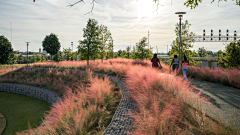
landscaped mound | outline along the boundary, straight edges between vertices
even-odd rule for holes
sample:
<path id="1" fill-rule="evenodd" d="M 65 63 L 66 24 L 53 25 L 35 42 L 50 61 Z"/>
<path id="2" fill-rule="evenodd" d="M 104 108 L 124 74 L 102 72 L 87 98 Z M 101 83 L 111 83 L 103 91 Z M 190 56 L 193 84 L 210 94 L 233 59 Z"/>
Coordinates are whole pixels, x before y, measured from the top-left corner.
<path id="1" fill-rule="evenodd" d="M 40 134 L 99 134 L 103 133 L 106 128 L 109 124 L 116 110 L 118 105 L 121 98 L 121 94 L 117 90 L 116 84 L 113 83 L 106 77 L 103 78 L 93 77 L 91 72 L 85 73 L 74 71 L 67 70 L 61 71 L 53 69 L 43 70 L 34 69 L 30 70 L 22 69 L 24 70 L 20 70 L 6 74 L 0 77 L 0 82 L 17 83 L 30 85 L 45 88 L 56 92 L 60 95 L 62 95 L 62 99 L 51 107 L 51 115 L 46 116 L 46 120 L 44 122 L 44 126 L 41 126 L 36 129 L 32 129 L 24 131 L 18 134 L 27 134 L 31 133 Z"/>
<path id="2" fill-rule="evenodd" d="M 133 112 L 135 120 L 135 129 L 132 133 L 137 134 L 204 134 L 237 134 L 237 132 L 231 130 L 223 125 L 219 122 L 214 122 L 209 118 L 206 117 L 205 114 L 199 111 L 205 99 L 200 99 L 200 93 L 197 94 L 192 92 L 192 89 L 189 85 L 189 83 L 183 82 L 181 77 L 175 77 L 171 75 L 162 73 L 168 73 L 169 69 L 165 66 L 163 66 L 164 71 L 152 68 L 150 64 L 133 64 L 132 61 L 122 62 L 119 60 L 109 60 L 102 63 L 99 61 L 90 61 L 90 66 L 91 70 L 98 72 L 115 75 L 121 77 L 125 80 L 128 91 L 133 99 L 136 101 L 137 110 Z M 55 63 L 56 62 L 48 63 L 38 64 L 34 66 L 41 67 L 58 67 L 60 68 L 65 67 L 79 69 L 86 69 L 86 61 L 82 62 L 77 62 L 63 61 L 65 62 Z M 192 108 L 187 104 L 195 104 L 195 106 L 198 110 Z"/>
<path id="3" fill-rule="evenodd" d="M 66 88 L 63 95 L 63 99 L 56 103 L 51 110 L 52 115 L 46 116 L 46 120 L 44 122 L 44 126 L 41 126 L 36 129 L 32 129 L 27 131 L 23 131 L 23 132 L 19 134 L 27 134 L 31 133 L 44 135 L 47 134 L 76 134 L 80 135 L 91 134 L 102 134 L 111 121 L 112 118 L 116 110 L 120 100 L 122 96 L 117 92 L 113 90 L 117 87 L 107 78 L 101 79 L 102 78 L 94 77 L 88 76 L 89 85 L 81 85 L 73 91 L 71 88 Z"/>
<path id="4" fill-rule="evenodd" d="M 1 135 L 4 130 L 6 126 L 6 120 L 4 116 L 0 113 L 0 133 Z"/>

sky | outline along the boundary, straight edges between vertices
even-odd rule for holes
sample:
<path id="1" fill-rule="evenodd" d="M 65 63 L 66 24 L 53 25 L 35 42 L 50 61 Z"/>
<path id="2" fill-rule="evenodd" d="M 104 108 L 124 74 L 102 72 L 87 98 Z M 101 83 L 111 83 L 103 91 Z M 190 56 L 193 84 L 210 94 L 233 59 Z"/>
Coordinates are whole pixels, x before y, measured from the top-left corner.
<path id="1" fill-rule="evenodd" d="M 113 37 L 114 51 L 122 50 L 126 50 L 126 47 L 131 45 L 131 49 L 143 37 L 148 37 L 148 30 L 149 32 L 149 43 L 153 48 L 153 52 L 157 52 L 157 47 L 159 52 L 166 53 L 172 42 L 177 37 L 174 31 L 176 23 L 179 23 L 179 17 L 174 12 L 186 12 L 182 21 L 188 20 L 191 25 L 189 30 L 197 35 L 202 35 L 205 28 L 206 34 L 209 35 L 212 28 L 214 32 L 214 36 L 218 34 L 218 30 L 222 29 L 222 35 L 226 35 L 227 28 L 232 36 L 235 30 L 240 34 L 240 6 L 234 5 L 235 1 L 228 0 L 228 2 L 223 1 L 218 3 L 218 2 L 211 3 L 209 0 L 204 0 L 194 9 L 187 8 L 184 4 L 183 0 L 170 0 L 159 0 L 160 4 L 161 4 L 156 12 L 157 6 L 152 0 L 96 0 L 92 13 L 86 14 L 92 10 L 92 0 L 84 0 L 86 3 L 79 3 L 70 8 L 68 5 L 76 2 L 79 0 L 37 0 L 34 2 L 31 0 L 0 0 L 0 35 L 7 37 L 12 44 L 14 50 L 25 51 L 27 50 L 27 46 L 25 42 L 30 42 L 28 50 L 35 52 L 38 52 L 42 46 L 42 42 L 46 35 L 53 33 L 57 35 L 60 41 L 62 51 L 63 48 L 72 48 L 71 43 L 73 41 L 73 51 L 77 51 L 78 41 L 83 39 L 83 30 L 86 26 L 88 19 L 92 18 L 97 20 L 99 25 L 102 24 L 108 27 Z M 215 52 L 219 50 L 224 50 L 225 48 L 224 42 L 195 42 L 193 48 L 190 50 L 196 50 L 201 47 L 207 48 L 207 50 Z"/>

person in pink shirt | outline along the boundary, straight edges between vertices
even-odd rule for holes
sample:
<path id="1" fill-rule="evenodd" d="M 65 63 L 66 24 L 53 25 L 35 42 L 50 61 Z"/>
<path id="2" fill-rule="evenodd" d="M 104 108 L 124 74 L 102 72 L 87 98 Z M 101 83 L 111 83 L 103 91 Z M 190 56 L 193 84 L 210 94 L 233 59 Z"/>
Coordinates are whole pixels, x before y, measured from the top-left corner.
<path id="1" fill-rule="evenodd" d="M 159 58 L 158 59 L 157 54 L 154 54 L 153 58 L 151 59 L 152 65 L 152 67 L 154 67 L 158 68 L 159 66 L 160 64 L 160 68 L 162 68 L 162 66 L 161 66 Z M 157 64 L 159 63 L 159 65 Z"/>
<path id="2" fill-rule="evenodd" d="M 182 66 L 182 71 L 184 76 L 183 81 L 185 79 L 188 83 L 188 80 L 186 74 L 188 70 L 188 67 L 189 61 L 184 53 L 184 59 L 183 59 L 181 64 Z"/>

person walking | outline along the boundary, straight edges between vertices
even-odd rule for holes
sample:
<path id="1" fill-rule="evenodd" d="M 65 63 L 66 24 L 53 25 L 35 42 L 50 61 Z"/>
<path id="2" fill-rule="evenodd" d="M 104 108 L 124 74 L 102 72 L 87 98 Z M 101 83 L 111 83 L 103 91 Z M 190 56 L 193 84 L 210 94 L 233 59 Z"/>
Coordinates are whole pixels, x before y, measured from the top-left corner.
<path id="1" fill-rule="evenodd" d="M 170 66 L 170 69 L 172 65 L 172 70 L 174 74 L 175 69 L 179 69 L 177 68 L 179 68 L 179 63 L 178 56 L 176 55 L 174 55 L 174 60 L 173 58 Z M 176 74 L 177 76 L 177 70 L 176 70 L 175 76 Z"/>
<path id="2" fill-rule="evenodd" d="M 159 66 L 160 64 L 160 68 L 162 68 L 162 66 L 161 66 L 159 58 L 158 59 L 156 52 L 151 60 L 152 64 L 152 67 L 154 67 L 158 68 Z M 159 63 L 159 65 L 157 64 Z"/>
<path id="3" fill-rule="evenodd" d="M 183 81 L 185 79 L 188 83 L 188 80 L 186 74 L 188 70 L 188 66 L 189 62 L 185 54 L 184 55 L 184 59 L 183 59 L 181 64 L 182 66 L 182 71 L 184 76 Z"/>

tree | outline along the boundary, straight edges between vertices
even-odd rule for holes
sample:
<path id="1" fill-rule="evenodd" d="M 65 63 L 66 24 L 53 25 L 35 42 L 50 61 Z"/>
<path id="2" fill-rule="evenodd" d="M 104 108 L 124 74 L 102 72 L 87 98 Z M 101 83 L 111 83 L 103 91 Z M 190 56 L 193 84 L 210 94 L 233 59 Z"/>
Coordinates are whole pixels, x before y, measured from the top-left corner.
<path id="1" fill-rule="evenodd" d="M 35 56 L 31 56 L 30 59 L 30 63 L 34 63 L 36 61 Z"/>
<path id="2" fill-rule="evenodd" d="M 70 60 L 71 60 L 72 55 L 70 47 L 67 49 L 68 48 L 64 49 L 63 47 L 63 55 L 64 59 L 69 61 Z"/>
<path id="3" fill-rule="evenodd" d="M 130 51 L 131 47 L 129 46 L 128 45 L 126 49 L 127 51 L 128 58 L 130 58 Z"/>
<path id="4" fill-rule="evenodd" d="M 224 68 L 239 68 L 240 70 L 240 58 L 239 60 L 240 56 L 240 40 L 236 41 L 234 41 L 229 44 L 225 47 L 225 53 L 222 53 L 221 56 L 220 60 L 218 61 L 217 65 Z"/>
<path id="5" fill-rule="evenodd" d="M 214 56 L 215 57 L 220 57 L 223 52 L 224 51 L 220 50 L 213 54 Z"/>
<path id="6" fill-rule="evenodd" d="M 140 39 L 140 41 L 136 43 L 136 46 L 135 59 L 143 59 L 141 60 L 146 59 L 147 59 L 152 57 L 152 53 L 148 53 L 150 52 L 150 50 L 145 48 L 147 45 L 147 38 L 146 37 L 142 37 L 144 38 Z"/>
<path id="7" fill-rule="evenodd" d="M 13 54 L 13 53 L 13 49 L 11 44 L 7 38 L 5 36 L 1 35 L 0 38 L 0 64 L 7 64 L 9 60 L 10 59 L 14 57 L 13 56 L 10 58 L 10 55 Z"/>
<path id="8" fill-rule="evenodd" d="M 91 58 L 96 58 L 98 53 L 99 53 L 99 49 L 101 44 L 101 42 L 99 38 L 99 29 L 98 22 L 94 19 L 89 19 L 87 23 L 86 29 L 85 27 L 83 30 L 84 34 L 83 35 L 84 39 L 79 41 L 78 52 L 79 53 L 85 57 L 87 58 L 87 65 L 89 65 L 89 58 L 91 55 Z"/>
<path id="9" fill-rule="evenodd" d="M 77 56 L 78 56 L 77 52 L 73 52 L 71 58 L 71 60 L 73 60 L 77 61 Z"/>
<path id="10" fill-rule="evenodd" d="M 122 50 L 118 50 L 117 55 L 118 53 L 119 58 L 121 56 Z"/>
<path id="11" fill-rule="evenodd" d="M 36 62 L 42 61 L 41 60 L 41 56 L 38 54 L 36 54 Z"/>
<path id="12" fill-rule="evenodd" d="M 212 55 L 213 57 L 213 52 L 211 51 L 207 51 L 207 55 Z"/>
<path id="13" fill-rule="evenodd" d="M 192 56 L 195 57 L 199 57 L 199 55 L 194 49 L 192 52 Z"/>
<path id="14" fill-rule="evenodd" d="M 51 55 L 51 59 L 52 59 L 52 55 L 54 55 L 59 51 L 61 46 L 58 38 L 57 35 L 56 35 L 52 33 L 51 34 L 46 36 L 42 43 L 43 49 L 47 51 L 46 52 L 50 54 Z"/>
<path id="15" fill-rule="evenodd" d="M 18 63 L 22 64 L 23 62 L 24 64 L 24 56 L 23 58 L 22 54 L 18 56 Z"/>
<path id="16" fill-rule="evenodd" d="M 46 56 L 42 54 L 41 57 L 41 62 L 47 61 L 46 60 Z"/>
<path id="17" fill-rule="evenodd" d="M 120 56 L 122 58 L 128 58 L 127 51 L 125 50 L 123 50 Z"/>
<path id="18" fill-rule="evenodd" d="M 62 60 L 61 52 L 59 52 L 61 51 L 57 52 L 54 56 L 53 60 L 57 62 L 63 61 Z"/>
<path id="19" fill-rule="evenodd" d="M 109 44 L 109 40 L 112 40 L 111 33 L 107 28 L 107 26 L 101 25 L 100 24 L 99 31 L 99 35 L 101 42 L 100 46 L 99 47 L 99 53 L 103 63 L 103 57 L 107 56 L 106 55 L 107 46 L 106 46 L 108 41 Z"/>
<path id="20" fill-rule="evenodd" d="M 199 48 L 198 51 L 198 55 L 201 57 L 206 57 L 208 55 L 207 50 L 203 47 L 201 48 Z"/>
<path id="21" fill-rule="evenodd" d="M 189 8 L 194 9 L 200 4 L 198 3 L 202 3 L 202 0 L 188 0 L 183 4 L 187 7 L 191 7 Z M 240 7 L 240 1 L 238 1 L 236 0 L 236 5 L 239 5 Z M 227 0 L 217 0 L 220 1 L 226 1 L 227 3 Z M 212 2 L 210 3 L 212 3 L 216 0 L 212 0 Z M 159 0 L 157 0 L 157 1 L 158 1 Z"/>
<path id="22" fill-rule="evenodd" d="M 190 48 L 192 48 L 194 43 L 194 38 L 195 34 L 192 32 L 190 32 L 190 28 L 191 24 L 188 23 L 188 20 L 184 20 L 186 21 L 181 24 L 182 25 L 181 32 L 181 48 L 180 52 L 181 56 L 180 59 L 184 59 L 183 58 L 184 53 L 186 55 L 188 59 L 190 64 L 198 64 L 192 58 L 193 54 Z M 178 22 L 175 26 L 175 32 L 176 36 L 177 36 L 173 42 L 172 41 L 171 48 L 172 48 L 170 52 L 171 57 L 176 54 L 179 54 L 179 28 L 180 26 Z"/>
<path id="23" fill-rule="evenodd" d="M 191 7 L 189 8 L 194 9 L 200 4 L 198 3 L 202 3 L 202 0 L 188 0 L 183 3 L 186 7 Z M 84 2 L 84 0 L 80 0 L 76 1 L 74 4 L 70 4 L 66 7 L 71 7 L 81 2 Z M 89 12 L 85 14 L 91 13 L 92 13 L 92 12 L 94 8 L 94 2 L 96 2 L 96 0 L 92 0 L 92 1 L 91 5 L 92 3 L 92 8 L 90 12 Z M 154 1 L 157 5 L 157 10 L 159 5 L 160 5 L 159 2 L 161 0 L 153 0 L 153 3 Z M 236 5 L 239 5 L 240 7 L 240 1 L 238 0 L 236 0 Z M 218 2 L 221 1 L 226 1 L 227 3 L 227 0 L 218 0 Z M 212 0 L 211 4 L 212 3 L 216 0 Z M 150 3 L 150 0 L 149 1 Z"/>

